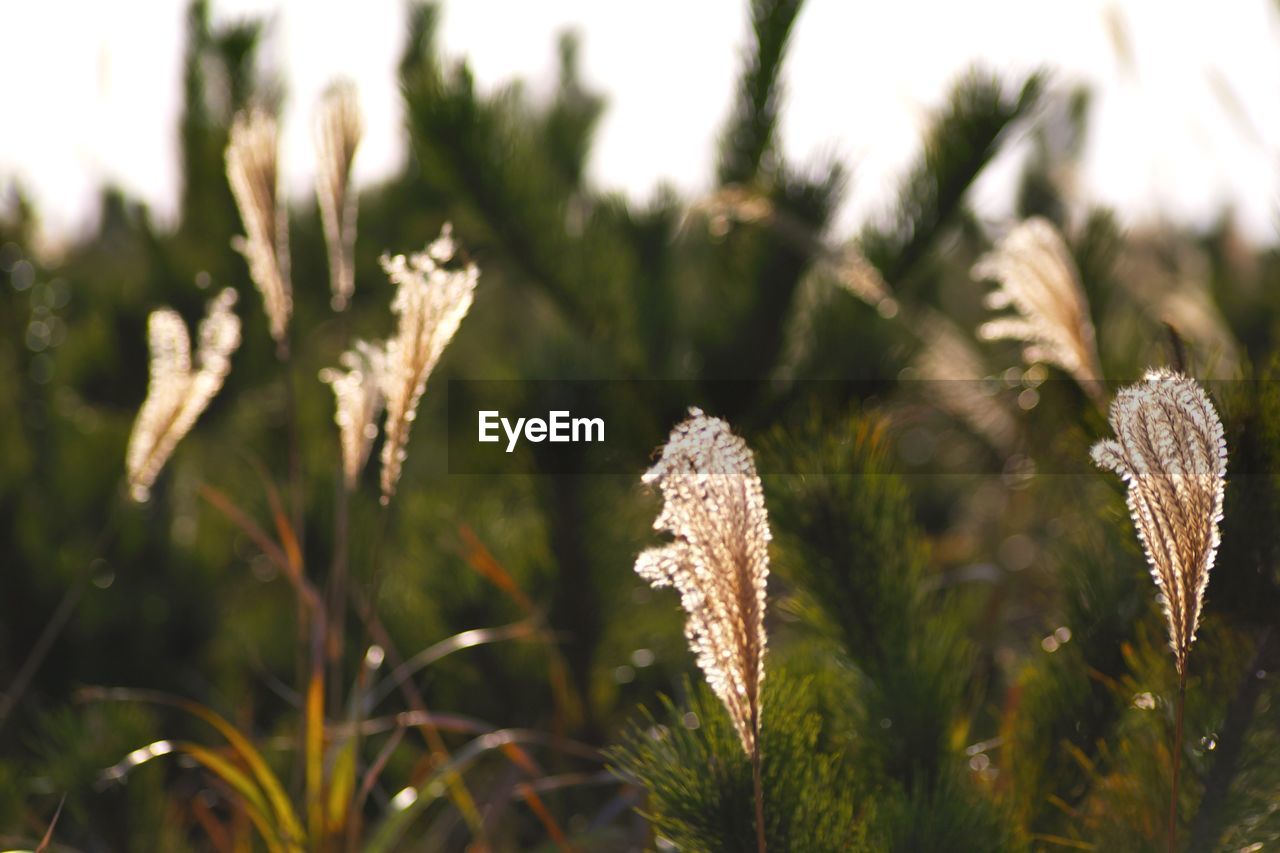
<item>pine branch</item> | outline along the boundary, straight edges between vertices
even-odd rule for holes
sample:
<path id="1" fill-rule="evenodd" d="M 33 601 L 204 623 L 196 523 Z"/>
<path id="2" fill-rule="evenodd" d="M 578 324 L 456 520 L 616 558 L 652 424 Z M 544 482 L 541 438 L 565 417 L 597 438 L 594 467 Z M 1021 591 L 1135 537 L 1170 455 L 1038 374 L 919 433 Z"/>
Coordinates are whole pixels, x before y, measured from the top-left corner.
<path id="1" fill-rule="evenodd" d="M 718 177 L 720 185 L 753 183 L 772 152 L 781 104 L 781 85 L 778 79 L 793 26 L 803 4 L 803 0 L 754 0 L 751 10 L 754 41 L 743 70 L 731 116 L 722 135 Z"/>
<path id="2" fill-rule="evenodd" d="M 926 137 L 921 157 L 908 174 L 899 195 L 898 208 L 886 224 L 868 226 L 860 237 L 866 255 L 893 287 L 903 290 L 945 230 L 955 222 L 968 189 L 999 151 L 1011 127 L 1030 113 L 1038 101 L 1044 84 L 1040 74 L 1033 74 L 1020 84 L 1013 96 L 994 74 L 975 69 L 959 80 L 952 89 L 946 106 L 940 111 Z"/>
<path id="3" fill-rule="evenodd" d="M 1265 632 L 1253 659 L 1250 663 L 1227 710 L 1217 743 L 1214 762 L 1204 780 L 1204 795 L 1191 824 L 1188 850 L 1215 850 L 1225 827 L 1224 812 L 1233 781 L 1240 768 L 1240 758 L 1266 682 L 1258 674 L 1280 670 L 1280 630 L 1271 625 Z"/>

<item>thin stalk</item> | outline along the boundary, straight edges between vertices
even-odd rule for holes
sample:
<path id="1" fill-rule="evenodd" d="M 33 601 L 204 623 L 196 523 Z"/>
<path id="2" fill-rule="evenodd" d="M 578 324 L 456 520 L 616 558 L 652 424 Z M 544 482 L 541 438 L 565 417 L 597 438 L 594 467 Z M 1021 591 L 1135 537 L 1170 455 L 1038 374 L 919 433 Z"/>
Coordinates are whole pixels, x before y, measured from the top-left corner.
<path id="1" fill-rule="evenodd" d="M 445 770 L 443 780 L 449 789 L 451 797 L 472 833 L 484 849 L 488 849 L 487 838 L 482 819 L 464 780 L 456 770 L 449 769 L 452 757 L 440 734 L 421 693 L 415 688 L 410 679 L 405 679 L 398 682 L 402 695 L 412 710 L 420 715 L 424 722 L 418 728 L 426 743 L 434 767 Z M 357 595 L 356 602 L 369 635 L 384 651 L 388 663 L 394 670 L 403 667 L 404 663 L 385 628 L 373 610 L 370 601 L 364 601 Z"/>
<path id="2" fill-rule="evenodd" d="M 286 395 L 286 418 L 290 519 L 298 549 L 302 556 L 300 568 L 305 583 L 305 552 L 303 479 L 301 461 L 296 392 L 290 342 L 287 335 L 277 343 L 277 356 L 284 374 Z M 300 596 L 296 604 L 297 640 L 295 662 L 296 676 L 305 698 L 310 681 L 312 664 L 309 649 L 312 645 L 314 622 L 308 621 L 308 603 Z M 308 734 L 307 726 L 300 728 L 295 774 L 303 777 L 304 788 L 308 786 L 307 771 Z M 313 620 L 323 620 L 323 607 L 319 607 L 310 615 Z"/>
<path id="3" fill-rule="evenodd" d="M 753 791 L 755 814 L 757 849 L 758 853 L 766 853 L 761 763 L 760 750 L 758 713 L 753 711 L 753 727 L 755 731 L 754 746 L 751 757 L 753 776 Z"/>
<path id="4" fill-rule="evenodd" d="M 1180 762 L 1182 750 L 1184 723 L 1184 711 L 1186 687 L 1186 680 L 1185 671 L 1179 670 L 1179 686 L 1177 700 L 1171 787 L 1168 832 L 1168 853 L 1176 853 L 1177 808 L 1178 800 Z"/>
<path id="5" fill-rule="evenodd" d="M 339 462 L 338 487 L 335 510 L 334 552 L 328 591 L 328 634 L 327 656 L 330 672 L 331 702 L 335 708 L 341 700 L 343 653 L 345 645 L 345 623 L 347 607 L 347 589 L 349 556 L 350 492 L 346 485 Z"/>
<path id="6" fill-rule="evenodd" d="M 323 806 L 326 801 L 323 758 L 325 718 L 324 695 L 326 628 L 326 614 L 323 600 L 313 587 L 307 585 L 306 605 L 310 618 L 309 626 L 310 674 L 304 689 L 304 786 L 306 794 L 308 818 L 308 832 L 313 844 L 321 844 L 324 830 L 323 819 Z"/>
<path id="7" fill-rule="evenodd" d="M 335 501 L 335 521 L 333 561 L 329 578 L 328 599 L 328 627 L 329 631 L 327 652 L 331 693 L 330 702 L 335 709 L 341 704 L 342 671 L 347 603 L 347 587 L 349 559 L 350 491 L 346 481 L 341 449 L 339 449 L 336 480 L 338 489 Z M 349 341 L 349 312 L 344 310 L 337 314 L 341 341 Z"/>
<path id="8" fill-rule="evenodd" d="M 374 541 L 371 562 L 370 592 L 367 600 L 357 589 L 351 590 L 369 641 L 382 647 L 388 663 L 392 668 L 403 666 L 403 661 L 385 628 L 377 617 L 375 606 L 379 596 L 382 574 L 381 558 L 389 525 L 390 513 L 389 504 L 381 504 L 378 531 Z M 403 696 L 413 711 L 423 714 L 425 721 L 418 729 L 423 736 L 434 765 L 447 768 L 451 760 L 451 755 L 430 715 L 424 699 L 408 679 L 398 682 Z M 453 800 L 476 839 L 487 849 L 487 835 L 474 800 L 460 775 L 455 771 L 450 771 L 443 777 Z M 355 723 L 363 710 L 357 706 Z M 349 844 L 353 839 L 353 834 L 348 834 Z"/>
<path id="9" fill-rule="evenodd" d="M 303 475 L 298 427 L 297 398 L 290 348 L 286 342 L 278 345 L 277 354 L 282 364 L 286 382 L 286 406 L 288 449 L 288 474 L 292 516 L 291 521 L 300 548 L 305 555 Z"/>

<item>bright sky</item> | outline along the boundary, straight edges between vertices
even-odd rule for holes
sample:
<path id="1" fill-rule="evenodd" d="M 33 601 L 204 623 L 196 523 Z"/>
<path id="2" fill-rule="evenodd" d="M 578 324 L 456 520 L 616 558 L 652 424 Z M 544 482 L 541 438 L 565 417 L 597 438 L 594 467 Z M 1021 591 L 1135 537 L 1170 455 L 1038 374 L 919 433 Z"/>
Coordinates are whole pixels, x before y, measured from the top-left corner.
<path id="1" fill-rule="evenodd" d="M 1277 225 L 1280 153 L 1280 20 L 1274 0 L 1237 0 L 1229 4 L 1102 0 L 973 0 L 963 3 L 904 0 L 875 4 L 810 0 L 797 23 L 787 69 L 783 145 L 793 159 L 835 151 L 854 171 L 853 192 L 839 222 L 845 230 L 886 208 L 898 177 L 917 151 L 923 120 L 957 72 L 979 58 L 997 70 L 1024 71 L 1042 63 L 1057 70 L 1060 81 L 1090 81 L 1098 87 L 1082 185 L 1088 197 L 1118 206 L 1131 224 L 1154 217 L 1204 223 L 1230 204 L 1255 238 L 1272 241 Z M 16 177 L 35 195 L 49 237 L 64 235 L 92 221 L 96 186 L 113 180 L 148 202 L 162 223 L 174 215 L 177 178 L 176 132 L 185 1 L 119 0 L 113 3 L 43 0 L 35 3 L 0 3 L 0 80 L 4 80 L 5 131 L 0 134 L 0 187 Z M 521 76 L 538 92 L 549 91 L 555 66 L 555 38 L 566 27 L 580 31 L 584 77 L 610 99 L 590 168 L 596 183 L 644 198 L 664 179 L 689 192 L 705 191 L 748 30 L 744 0 L 652 0 L 641 5 L 586 0 L 445 0 L 441 42 L 446 55 L 469 57 L 478 82 L 487 89 Z M 263 60 L 283 75 L 287 91 L 285 169 L 291 192 L 308 194 L 312 158 L 311 115 L 318 94 L 336 75 L 354 79 L 361 91 L 368 132 L 357 161 L 357 181 L 391 172 L 404 156 L 404 137 L 394 67 L 402 45 L 406 0 L 212 0 L 217 21 L 269 13 L 273 22 Z M 976 191 L 979 209 L 993 220 L 1008 214 L 1014 161 L 995 167 Z M 1115 20 L 1127 34 L 1127 49 L 1117 50 Z"/>

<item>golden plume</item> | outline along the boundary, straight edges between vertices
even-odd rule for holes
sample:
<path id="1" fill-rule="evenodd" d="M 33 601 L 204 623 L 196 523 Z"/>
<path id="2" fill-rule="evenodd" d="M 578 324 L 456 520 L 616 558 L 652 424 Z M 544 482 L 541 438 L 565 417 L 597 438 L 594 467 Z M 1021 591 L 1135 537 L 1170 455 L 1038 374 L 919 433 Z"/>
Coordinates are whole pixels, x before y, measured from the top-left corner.
<path id="1" fill-rule="evenodd" d="M 292 304 L 288 242 L 288 226 L 287 211 L 278 199 L 278 129 L 275 119 L 264 111 L 254 109 L 237 115 L 232 125 L 226 156 L 227 177 L 247 235 L 235 239 L 233 245 L 246 259 L 251 277 L 262 295 L 272 337 L 284 352 Z"/>
<path id="2" fill-rule="evenodd" d="M 1024 343 L 1023 356 L 1028 363 L 1044 362 L 1056 365 L 1067 372 L 1096 400 L 1102 400 L 1101 372 L 1089 308 L 1074 262 L 1058 230 L 1044 218 L 1035 217 L 1020 223 L 1002 239 L 994 250 L 980 257 L 972 271 L 974 278 L 995 280 L 999 285 L 986 299 L 987 308 L 997 310 L 1012 307 L 1016 313 L 991 320 L 979 327 L 979 336 L 987 340 L 1015 340 Z"/>
<path id="3" fill-rule="evenodd" d="M 1110 408 L 1110 422 L 1117 438 L 1099 441 L 1091 450 L 1095 464 L 1118 473 L 1128 484 L 1127 503 L 1156 584 L 1168 626 L 1170 644 L 1180 676 L 1185 676 L 1187 655 L 1194 640 L 1206 588 L 1218 548 L 1226 470 L 1226 449 L 1221 422 L 1208 396 L 1193 379 L 1166 369 L 1148 370 L 1142 382 L 1120 390 Z"/>
<path id="4" fill-rule="evenodd" d="M 430 375 L 472 304 L 479 273 L 474 263 L 452 266 L 457 250 L 447 223 L 439 236 L 423 252 L 382 258 L 382 267 L 398 289 L 391 310 L 398 315 L 398 332 L 386 343 L 386 366 L 383 389 L 386 403 L 381 483 L 383 505 L 387 504 L 394 494 L 406 452 L 405 448 L 416 409 Z"/>
<path id="5" fill-rule="evenodd" d="M 673 534 L 673 543 L 641 552 L 634 569 L 654 587 L 673 586 L 679 593 L 687 617 L 685 634 L 709 685 L 727 709 L 747 755 L 757 758 L 766 636 L 764 625 L 770 532 L 761 484 L 750 450 L 742 439 L 732 434 L 727 423 L 691 407 L 688 418 L 673 429 L 659 461 L 643 475 L 643 483 L 659 486 L 665 503 L 653 527 Z"/>
<path id="6" fill-rule="evenodd" d="M 331 303 L 334 310 L 341 311 L 347 308 L 354 289 L 353 253 L 356 234 L 357 195 L 350 187 L 352 165 L 363 131 L 362 121 L 355 89 L 349 84 L 339 83 L 330 87 L 323 96 L 316 118 L 315 131 L 317 158 L 316 190 L 328 254 L 331 280 Z"/>
<path id="7" fill-rule="evenodd" d="M 181 317 L 170 309 L 157 310 L 149 316 L 148 333 L 151 356 L 148 394 L 135 421 L 126 453 L 126 466 L 131 498 L 142 503 L 149 498 L 150 488 L 176 446 L 191 428 L 221 387 L 230 367 L 230 357 L 240 343 L 240 322 L 233 309 L 237 296 L 233 289 L 227 288 L 209 303 L 206 316 L 199 325 L 199 340 L 193 373 L 188 330 Z"/>
<path id="8" fill-rule="evenodd" d="M 967 424 L 976 434 L 987 440 L 992 447 L 1006 454 L 1011 453 L 1017 439 L 1017 422 L 1013 414 L 985 380 L 987 372 L 980 353 L 970 339 L 941 314 L 925 312 L 920 319 L 922 345 L 912 365 L 925 383 L 926 394 L 938 408 Z"/>
<path id="9" fill-rule="evenodd" d="M 335 421 L 339 428 L 344 480 L 347 490 L 354 489 L 360 471 L 364 466 L 377 433 L 376 421 L 384 406 L 383 387 L 386 371 L 386 353 L 381 347 L 357 340 L 354 348 L 340 356 L 340 365 L 346 369 L 327 368 L 320 372 L 320 379 L 331 385 L 336 399 Z"/>

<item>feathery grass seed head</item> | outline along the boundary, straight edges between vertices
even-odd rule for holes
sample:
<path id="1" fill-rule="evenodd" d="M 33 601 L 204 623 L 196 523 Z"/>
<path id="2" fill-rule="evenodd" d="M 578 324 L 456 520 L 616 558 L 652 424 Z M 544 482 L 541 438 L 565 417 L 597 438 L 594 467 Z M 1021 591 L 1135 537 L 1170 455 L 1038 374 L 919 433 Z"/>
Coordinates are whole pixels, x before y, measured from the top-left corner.
<path id="1" fill-rule="evenodd" d="M 269 114 L 257 108 L 237 115 L 232 126 L 226 156 L 227 177 L 245 228 L 245 236 L 235 240 L 234 246 L 246 259 L 251 277 L 262 295 L 272 337 L 278 344 L 285 341 L 292 309 L 287 211 L 278 198 L 279 169 L 278 162 L 278 129 L 276 120 Z"/>
<path id="2" fill-rule="evenodd" d="M 450 226 L 446 223 L 439 237 L 419 253 L 382 257 L 382 268 L 398 289 L 391 308 L 398 317 L 397 333 L 387 341 L 383 389 L 386 403 L 381 482 L 382 502 L 386 505 L 394 494 L 404 459 L 411 425 L 429 377 L 471 306 L 480 271 L 472 262 L 454 265 L 456 250 Z"/>
<path id="3" fill-rule="evenodd" d="M 315 134 L 317 153 L 316 190 L 328 254 L 331 275 L 332 307 L 339 312 L 346 309 L 354 290 L 354 274 L 353 257 L 356 233 L 357 195 L 350 188 L 352 165 L 363 131 L 363 125 L 355 89 L 351 84 L 339 83 L 330 87 L 324 94 L 316 117 Z"/>
<path id="4" fill-rule="evenodd" d="M 674 542 L 642 552 L 634 570 L 654 587 L 673 586 L 679 593 L 687 617 L 685 634 L 710 687 L 727 709 L 748 756 L 755 754 L 760 718 L 760 695 L 767 638 L 764 625 L 770 532 L 761 484 L 750 449 L 742 439 L 732 434 L 727 423 L 691 407 L 689 418 L 674 428 L 658 462 L 643 476 L 643 483 L 659 487 L 665 503 L 653 527 L 673 534 Z"/>
<path id="5" fill-rule="evenodd" d="M 199 341 L 193 370 L 188 331 L 181 317 L 170 309 L 157 310 L 149 316 L 148 333 L 151 356 L 148 394 L 135 421 L 126 453 L 126 468 L 131 498 L 142 503 L 149 498 L 150 488 L 178 443 L 187 433 L 221 387 L 230 367 L 230 357 L 240 343 L 240 322 L 233 309 L 237 296 L 233 289 L 226 288 L 209 304 L 207 313 L 199 327 Z"/>
<path id="6" fill-rule="evenodd" d="M 386 354 L 381 347 L 357 340 L 354 348 L 340 356 L 341 369 L 327 368 L 320 373 L 320 379 L 332 386 L 336 401 L 335 422 L 339 428 L 344 480 L 347 490 L 354 489 L 359 473 L 366 463 L 377 429 L 376 421 L 384 406 L 383 387 L 386 369 Z"/>
<path id="7" fill-rule="evenodd" d="M 999 283 L 986 299 L 987 308 L 998 310 L 1011 307 L 1015 314 L 989 320 L 980 327 L 979 336 L 987 340 L 1013 340 L 1023 342 L 1023 356 L 1028 363 L 1045 362 L 1056 365 L 1076 379 L 1087 392 L 1096 397 L 1102 393 L 1100 385 L 1101 373 L 1089 308 L 1075 265 L 1061 236 L 1053 225 L 1043 218 L 1036 217 L 1019 224 L 1002 239 L 994 250 L 982 256 L 972 269 L 975 279 L 990 279 Z"/>
<path id="8" fill-rule="evenodd" d="M 1193 379 L 1167 369 L 1149 370 L 1141 383 L 1120 390 L 1112 404 L 1109 419 L 1117 438 L 1100 441 L 1091 450 L 1095 464 L 1118 473 L 1128 485 L 1127 503 L 1158 589 L 1178 672 L 1185 674 L 1186 658 L 1195 637 L 1208 580 L 1218 550 L 1226 471 L 1226 450 L 1222 424 L 1208 396 Z"/>

